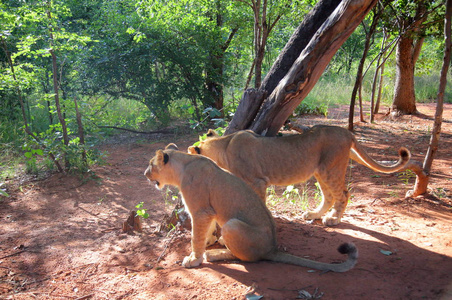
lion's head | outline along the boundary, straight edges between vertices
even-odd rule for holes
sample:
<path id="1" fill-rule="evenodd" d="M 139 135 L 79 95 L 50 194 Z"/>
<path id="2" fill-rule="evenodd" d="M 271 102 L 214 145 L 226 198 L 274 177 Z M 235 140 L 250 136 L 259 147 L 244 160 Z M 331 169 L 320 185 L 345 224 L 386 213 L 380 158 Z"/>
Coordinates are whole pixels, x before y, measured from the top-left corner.
<path id="1" fill-rule="evenodd" d="M 212 151 L 217 151 L 214 149 L 212 149 L 211 145 L 213 144 L 209 143 L 209 141 L 220 137 L 213 129 L 209 129 L 206 135 L 206 139 L 202 141 L 201 140 L 197 146 L 190 146 L 188 149 L 188 153 L 193 154 L 201 154 L 210 157 L 209 153 Z"/>
<path id="2" fill-rule="evenodd" d="M 178 149 L 175 144 L 170 144 L 166 146 L 165 150 L 157 150 L 154 157 L 150 159 L 148 168 L 145 170 L 144 174 L 148 179 L 151 182 L 155 183 L 156 188 L 160 189 L 168 184 L 174 184 L 174 175 L 173 168 L 169 168 L 168 164 L 170 161 L 171 152 Z"/>

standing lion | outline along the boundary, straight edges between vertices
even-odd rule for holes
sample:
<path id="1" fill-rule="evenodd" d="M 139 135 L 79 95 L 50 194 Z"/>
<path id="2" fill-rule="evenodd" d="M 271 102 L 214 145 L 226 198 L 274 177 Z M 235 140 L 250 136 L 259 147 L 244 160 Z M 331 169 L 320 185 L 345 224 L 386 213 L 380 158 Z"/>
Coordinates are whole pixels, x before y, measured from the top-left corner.
<path id="1" fill-rule="evenodd" d="M 304 133 L 280 137 L 265 137 L 258 135 L 251 131 L 240 131 L 220 138 L 212 129 L 207 134 L 207 139 L 200 142 L 199 146 L 190 146 L 188 152 L 192 154 L 199 154 L 209 157 L 221 167 L 228 170 L 248 183 L 265 202 L 266 189 L 270 185 L 280 185 L 284 186 L 303 182 L 314 176 L 320 185 L 322 193 L 322 201 L 317 209 L 303 213 L 303 218 L 309 220 L 322 219 L 323 224 L 329 226 L 339 224 L 346 207 L 350 195 L 345 184 L 345 177 L 350 158 L 359 163 L 376 171 L 384 173 L 392 173 L 402 170 L 410 159 L 410 152 L 405 148 L 399 148 L 399 161 L 391 166 L 383 166 L 370 157 L 349 131 L 340 127 L 317 125 Z M 331 207 L 332 209 L 328 214 L 324 215 Z"/>

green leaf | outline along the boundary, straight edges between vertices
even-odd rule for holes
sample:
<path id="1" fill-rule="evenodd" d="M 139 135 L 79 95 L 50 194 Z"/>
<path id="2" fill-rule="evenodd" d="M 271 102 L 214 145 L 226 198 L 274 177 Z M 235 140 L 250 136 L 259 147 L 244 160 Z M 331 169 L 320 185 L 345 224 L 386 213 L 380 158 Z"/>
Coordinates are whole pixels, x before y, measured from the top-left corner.
<path id="1" fill-rule="evenodd" d="M 26 158 L 32 158 L 32 152 L 25 152 L 24 154 Z"/>
<path id="2" fill-rule="evenodd" d="M 9 197 L 9 194 L 4 191 L 5 190 L 0 189 L 0 196 Z"/>

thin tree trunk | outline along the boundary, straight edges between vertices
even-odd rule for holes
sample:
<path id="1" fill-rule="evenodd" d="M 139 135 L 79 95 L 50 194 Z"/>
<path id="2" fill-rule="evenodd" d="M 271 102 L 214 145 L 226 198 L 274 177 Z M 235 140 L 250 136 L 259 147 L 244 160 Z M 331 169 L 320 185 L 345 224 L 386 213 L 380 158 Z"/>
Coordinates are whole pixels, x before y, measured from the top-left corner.
<path id="1" fill-rule="evenodd" d="M 377 83 L 379 76 L 379 69 L 378 66 L 375 70 L 372 82 L 371 95 L 370 117 L 370 123 L 372 123 L 374 122 L 374 118 L 375 98 Z"/>
<path id="2" fill-rule="evenodd" d="M 441 131 L 443 110 L 444 95 L 447 83 L 447 75 L 451 59 L 451 47 L 452 49 L 451 35 L 452 0 L 447 0 L 446 7 L 446 11 L 444 25 L 445 46 L 443 63 L 437 97 L 437 103 L 432 133 L 429 146 L 423 165 L 423 171 L 428 176 L 422 177 L 417 176 L 413 190 L 408 192 L 406 196 L 417 196 L 426 193 L 430 175 L 431 168 L 435 155 L 438 150 L 438 145 Z"/>
<path id="3" fill-rule="evenodd" d="M 253 61 L 249 71 L 245 85 L 244 91 L 245 90 L 247 90 L 251 81 L 254 71 L 254 67 L 256 62 L 256 57 Z"/>
<path id="4" fill-rule="evenodd" d="M 384 58 L 380 65 L 377 67 L 380 68 L 380 76 L 378 86 L 378 91 L 376 103 L 375 102 L 374 114 L 378 114 L 379 112 L 380 104 L 381 100 L 382 90 L 384 83 L 384 75 L 385 63 L 387 58 L 384 57 L 385 56 L 388 48 L 386 44 L 383 49 L 381 54 Z M 385 31 L 384 36 L 385 44 L 388 39 L 389 39 L 389 35 Z M 392 52 L 393 51 L 389 52 L 392 53 Z"/>
<path id="5" fill-rule="evenodd" d="M 356 98 L 357 93 L 359 93 L 360 119 L 361 122 L 364 122 L 364 118 L 362 106 L 362 99 L 361 92 L 364 66 L 367 55 L 370 48 L 371 40 L 372 35 L 375 31 L 378 24 L 378 21 L 384 9 L 384 6 L 378 10 L 376 8 L 374 11 L 374 17 L 368 31 L 366 35 L 366 40 L 364 46 L 363 54 L 359 63 L 355 82 L 354 89 L 353 87 L 350 103 L 349 115 L 348 130 L 353 131 L 354 110 L 355 106 Z"/>
<path id="6" fill-rule="evenodd" d="M 382 90 L 384 83 L 384 72 L 385 62 L 383 62 L 380 69 L 380 75 L 378 89 L 377 99 L 375 105 L 374 114 L 378 114 L 379 112 L 380 104 L 381 100 Z"/>
<path id="7" fill-rule="evenodd" d="M 362 81 L 363 77 L 362 75 L 360 82 L 360 84 L 358 88 L 358 98 L 359 108 L 360 122 L 366 122 L 364 118 L 364 113 L 362 97 Z"/>
<path id="8" fill-rule="evenodd" d="M 17 85 L 16 89 L 19 102 L 21 107 L 22 117 L 23 119 L 25 132 L 37 142 L 42 148 L 42 149 L 46 149 L 45 145 L 41 144 L 39 137 L 33 133 L 30 129 L 26 114 L 25 105 L 23 98 L 21 89 L 19 85 Z M 0 39 L 3 45 L 4 49 L 10 68 L 13 79 L 17 84 L 18 82 L 15 73 L 15 71 L 10 52 L 8 50 L 7 45 L 5 40 L 0 35 Z M 53 153 L 49 152 L 48 154 L 52 161 L 53 161 L 59 172 L 64 172 L 64 170 L 56 159 Z"/>
<path id="9" fill-rule="evenodd" d="M 51 44 L 51 48 L 49 51 L 51 55 L 52 61 L 53 84 L 54 90 L 54 94 L 55 104 L 59 121 L 62 127 L 63 141 L 66 146 L 69 144 L 69 139 L 67 131 L 67 127 L 66 122 L 61 109 L 59 98 L 58 76 L 57 61 L 54 48 L 55 46 L 53 34 L 53 30 L 51 27 L 49 30 L 49 35 Z M 50 10 L 50 6 L 47 12 L 48 19 L 51 20 L 52 18 Z"/>
<path id="10" fill-rule="evenodd" d="M 372 84 L 371 101 L 370 118 L 370 122 L 372 123 L 374 122 L 374 118 L 376 103 L 375 105 L 376 90 L 378 79 L 382 77 L 380 74 L 382 74 L 380 69 L 380 65 L 381 59 L 384 54 L 384 52 L 386 41 L 386 34 L 384 34 L 383 37 L 381 44 L 380 53 L 379 53 L 377 61 L 373 79 Z M 381 91 L 381 89 L 378 90 Z"/>
<path id="11" fill-rule="evenodd" d="M 261 67 L 263 61 L 259 62 L 259 54 L 261 45 L 261 41 L 263 32 L 263 19 L 260 18 L 261 4 L 261 0 L 256 0 L 258 1 L 253 1 L 254 23 L 254 57 L 255 55 L 254 64 L 254 70 L 255 88 L 258 83 L 260 84 L 261 78 Z M 266 6 L 266 0 L 264 0 L 264 5 L 262 8 L 263 14 L 265 14 Z"/>
<path id="12" fill-rule="evenodd" d="M 76 98 L 76 97 L 73 98 L 76 115 L 76 117 L 78 128 L 78 133 L 80 141 L 80 143 L 82 146 L 83 147 L 82 152 L 82 159 L 85 166 L 88 167 L 87 157 L 86 155 L 86 151 L 84 147 L 85 143 L 84 130 L 81 115 L 78 108 L 78 104 Z"/>

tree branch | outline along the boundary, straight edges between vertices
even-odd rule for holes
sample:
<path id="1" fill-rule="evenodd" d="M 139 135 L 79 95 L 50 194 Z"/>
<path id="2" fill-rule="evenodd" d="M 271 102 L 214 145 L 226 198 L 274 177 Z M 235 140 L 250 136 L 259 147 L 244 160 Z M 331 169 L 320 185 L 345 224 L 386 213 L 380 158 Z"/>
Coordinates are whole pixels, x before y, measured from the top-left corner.
<path id="1" fill-rule="evenodd" d="M 124 128 L 115 126 L 101 125 L 97 125 L 97 127 L 102 128 L 108 128 L 125 131 L 134 133 L 143 134 L 155 134 L 159 133 L 164 134 L 170 134 L 174 133 L 174 129 L 165 129 L 153 131 L 147 131 L 149 132 L 144 131 L 140 131 L 132 129 Z"/>

